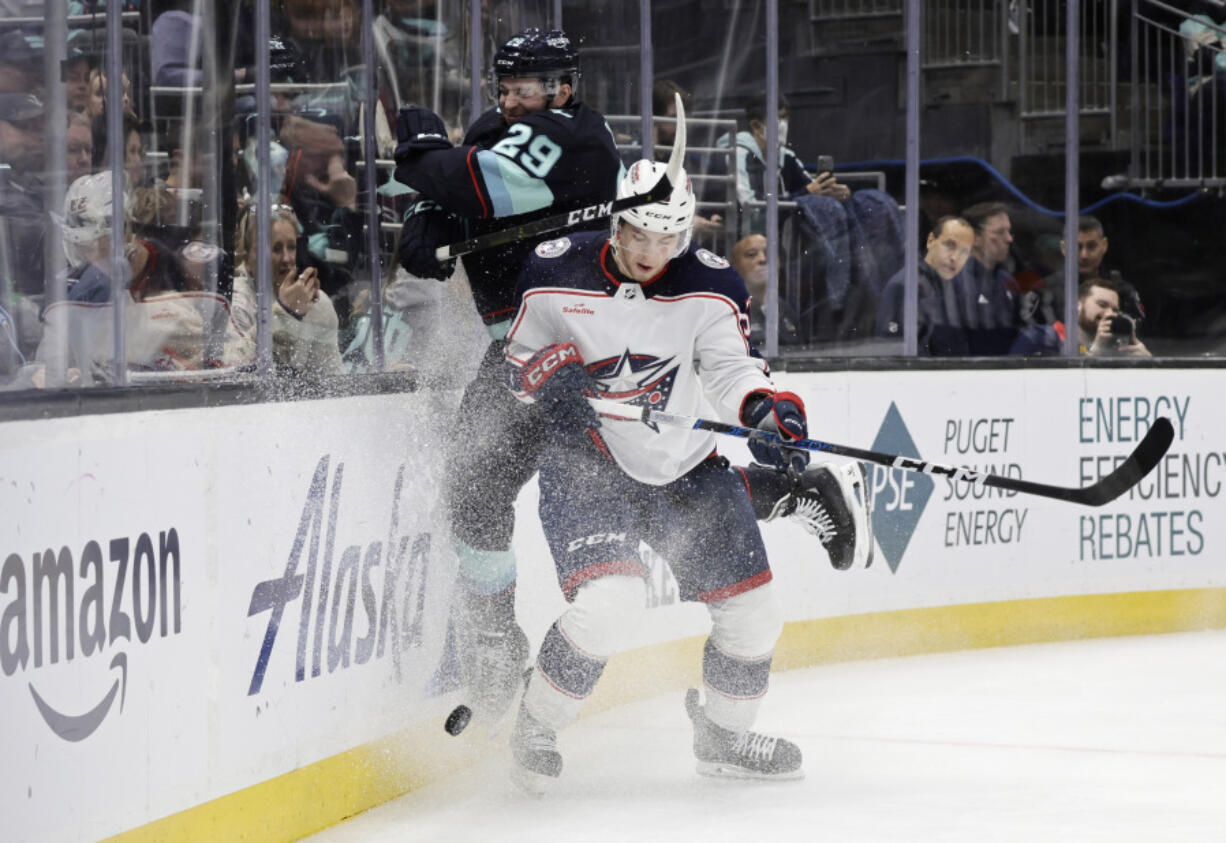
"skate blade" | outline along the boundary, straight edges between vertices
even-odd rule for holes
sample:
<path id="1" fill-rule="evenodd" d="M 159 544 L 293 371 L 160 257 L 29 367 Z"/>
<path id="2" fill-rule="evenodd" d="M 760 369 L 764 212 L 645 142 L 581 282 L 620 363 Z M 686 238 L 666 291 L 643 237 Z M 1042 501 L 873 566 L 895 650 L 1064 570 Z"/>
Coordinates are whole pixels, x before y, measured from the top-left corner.
<path id="1" fill-rule="evenodd" d="M 558 781 L 556 777 L 540 774 L 525 768 L 512 761 L 511 780 L 518 790 L 522 793 L 535 798 L 542 798 L 549 793 Z"/>
<path id="2" fill-rule="evenodd" d="M 789 781 L 804 779 L 804 772 L 802 767 L 792 771 L 776 773 L 766 773 L 749 769 L 730 763 L 698 761 L 696 767 L 698 773 L 707 777 L 731 779 L 769 781 Z"/>

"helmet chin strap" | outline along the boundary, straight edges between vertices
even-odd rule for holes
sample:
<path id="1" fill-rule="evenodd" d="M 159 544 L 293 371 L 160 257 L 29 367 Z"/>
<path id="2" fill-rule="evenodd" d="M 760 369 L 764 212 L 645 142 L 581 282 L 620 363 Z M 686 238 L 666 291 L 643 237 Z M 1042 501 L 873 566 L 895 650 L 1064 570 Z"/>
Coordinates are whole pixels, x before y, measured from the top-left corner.
<path id="1" fill-rule="evenodd" d="M 628 278 L 632 277 L 630 272 L 622 255 L 620 244 L 620 231 L 610 238 L 610 248 L 613 254 L 615 263 L 620 271 Z"/>

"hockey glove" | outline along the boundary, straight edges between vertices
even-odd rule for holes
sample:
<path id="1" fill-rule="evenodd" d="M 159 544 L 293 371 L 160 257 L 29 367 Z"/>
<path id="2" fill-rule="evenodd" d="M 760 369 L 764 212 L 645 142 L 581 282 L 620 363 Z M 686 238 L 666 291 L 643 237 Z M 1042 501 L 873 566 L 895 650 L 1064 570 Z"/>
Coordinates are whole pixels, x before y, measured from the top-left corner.
<path id="1" fill-rule="evenodd" d="M 394 155 L 398 159 L 404 155 L 436 149 L 449 149 L 453 147 L 448 139 L 446 127 L 441 118 L 431 110 L 417 106 L 407 106 L 400 109 L 397 118 L 397 131 L 398 145 Z"/>
<path id="2" fill-rule="evenodd" d="M 432 278 L 443 281 L 451 276 L 455 267 L 455 259 L 440 263 L 435 256 L 437 247 L 461 240 L 463 235 L 462 227 L 459 221 L 433 201 L 423 199 L 411 207 L 406 213 L 398 244 L 398 255 L 401 266 L 412 275 L 422 278 Z"/>
<path id="3" fill-rule="evenodd" d="M 601 427 L 599 416 L 586 399 L 586 395 L 595 393 L 593 381 L 584 369 L 578 351 L 572 343 L 550 345 L 537 352 L 522 369 L 522 389 L 533 396 L 546 424 L 547 434 L 556 444 L 569 444 L 589 440 L 589 431 Z"/>
<path id="4" fill-rule="evenodd" d="M 773 394 L 755 393 L 749 397 L 742 408 L 741 419 L 744 425 L 766 433 L 777 434 L 780 440 L 787 442 L 807 438 L 807 422 L 803 403 L 799 396 L 789 392 L 778 392 Z M 747 444 L 756 461 L 782 469 L 803 470 L 810 460 L 808 451 L 785 448 L 777 441 L 752 433 Z"/>

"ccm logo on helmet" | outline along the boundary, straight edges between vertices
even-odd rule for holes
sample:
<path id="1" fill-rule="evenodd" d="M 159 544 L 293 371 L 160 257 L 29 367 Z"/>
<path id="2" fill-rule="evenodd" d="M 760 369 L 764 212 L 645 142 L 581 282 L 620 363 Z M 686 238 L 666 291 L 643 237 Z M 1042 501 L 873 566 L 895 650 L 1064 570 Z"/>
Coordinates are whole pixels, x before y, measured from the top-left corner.
<path id="1" fill-rule="evenodd" d="M 599 218 L 609 215 L 612 209 L 612 202 L 606 202 L 598 205 L 572 211 L 568 214 L 567 225 Z"/>
<path id="2" fill-rule="evenodd" d="M 570 363 L 583 363 L 578 350 L 572 343 L 566 343 L 546 347 L 531 358 L 523 371 L 523 386 L 525 391 L 534 392 L 562 367 Z"/>

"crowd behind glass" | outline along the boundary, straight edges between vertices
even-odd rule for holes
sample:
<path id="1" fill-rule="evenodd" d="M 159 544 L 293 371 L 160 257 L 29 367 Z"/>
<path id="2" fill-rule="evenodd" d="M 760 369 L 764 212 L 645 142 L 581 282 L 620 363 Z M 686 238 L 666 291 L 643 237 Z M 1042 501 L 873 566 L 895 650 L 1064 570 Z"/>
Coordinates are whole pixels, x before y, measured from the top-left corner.
<path id="1" fill-rule="evenodd" d="M 208 4 L 130 0 L 123 5 L 122 80 L 109 85 L 104 6 L 67 0 L 66 18 L 7 16 L 0 24 L 0 390 L 15 391 L 112 383 L 118 324 L 131 381 L 246 376 L 257 369 L 258 331 L 267 329 L 276 371 L 309 378 L 422 368 L 471 310 L 447 310 L 445 300 L 463 289 L 411 276 L 394 261 L 397 224 L 416 194 L 390 176 L 397 108 L 422 103 L 441 114 L 457 140 L 474 113 L 467 4 L 404 0 L 377 3 L 371 32 L 376 109 L 369 119 L 364 104 L 369 80 L 362 60 L 362 5 L 354 0 L 287 0 L 273 5 L 269 43 L 256 45 L 250 5 L 223 13 Z M 789 90 L 779 91 L 777 123 L 783 232 L 765 230 L 765 91 L 741 80 L 735 97 L 716 79 L 678 81 L 654 78 L 652 146 L 662 158 L 672 138 L 673 92 L 682 93 L 692 117 L 717 117 L 689 131 L 695 151 L 686 160 L 703 201 L 694 242 L 730 257 L 754 297 L 754 339 L 765 339 L 764 319 L 777 318 L 783 353 L 900 355 L 905 284 L 901 184 L 873 172 L 842 172 L 815 150 L 788 145 Z M 1146 357 L 1144 303 L 1110 260 L 1110 232 L 1092 215 L 1078 221 L 1078 325 L 1065 327 L 1062 222 L 1019 231 L 1032 217 L 1014 201 L 980 201 L 961 208 L 935 188 L 923 193 L 918 286 L 919 353 L 939 356 L 1060 355 L 1066 330 L 1079 330 L 1083 354 Z M 582 33 L 579 97 L 610 117 L 627 162 L 640 156 L 639 80 L 633 71 L 616 80 L 597 33 Z M 261 158 L 268 162 L 271 295 L 263 319 L 257 281 L 257 176 Z M 483 53 L 513 30 L 552 10 L 489 2 L 482 20 Z M 112 139 L 122 148 L 123 263 L 115 266 L 111 244 L 114 174 L 108 166 Z M 767 236 L 780 238 L 779 298 L 766 302 Z M 255 94 L 256 49 L 268 48 L 270 99 L 260 103 Z M 122 90 L 122 136 L 108 137 L 108 95 Z M 274 134 L 266 156 L 256 148 L 256 116 L 268 113 Z M 378 242 L 380 309 L 372 308 L 371 243 Z M 371 203 L 378 207 L 379 237 L 367 238 Z M 376 192 L 367 193 L 366 166 L 377 168 Z M 367 133 L 373 133 L 376 162 L 365 161 Z M 612 41 L 634 42 L 638 34 L 622 32 Z M 373 350 L 381 333 L 385 355 Z"/>

